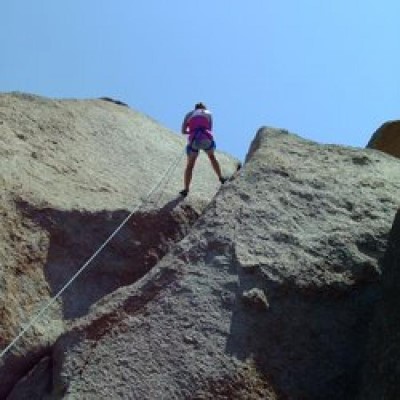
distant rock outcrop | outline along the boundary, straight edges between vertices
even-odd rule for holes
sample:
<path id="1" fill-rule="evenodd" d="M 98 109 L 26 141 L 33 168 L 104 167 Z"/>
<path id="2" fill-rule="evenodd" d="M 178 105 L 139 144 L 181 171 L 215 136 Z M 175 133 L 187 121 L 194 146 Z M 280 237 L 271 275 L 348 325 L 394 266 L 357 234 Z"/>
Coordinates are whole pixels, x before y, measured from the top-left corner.
<path id="1" fill-rule="evenodd" d="M 167 130 L 148 118 L 128 108 L 104 100 L 52 100 L 32 95 L 14 93 L 0 95 L 0 293 L 0 348 L 4 348 L 19 332 L 35 313 L 49 301 L 126 217 L 146 199 L 145 206 L 138 208 L 130 220 L 102 253 L 34 326 L 0 362 L 0 398 L 4 398 L 19 378 L 26 374 L 43 356 L 50 353 L 54 342 L 72 319 L 84 316 L 95 302 L 119 287 L 131 284 L 149 271 L 168 251 L 173 243 L 186 235 L 191 226 L 218 189 L 219 183 L 207 160 L 201 157 L 195 171 L 192 194 L 184 201 L 176 195 L 182 187 L 185 139 Z M 235 170 L 236 160 L 219 152 L 222 169 L 228 174 Z M 148 194 L 163 175 L 166 178 L 148 199 Z M 169 167 L 176 164 L 176 168 L 166 175 Z"/>
<path id="2" fill-rule="evenodd" d="M 379 150 L 396 157 L 400 158 L 400 120 L 385 122 L 373 135 L 366 147 Z"/>

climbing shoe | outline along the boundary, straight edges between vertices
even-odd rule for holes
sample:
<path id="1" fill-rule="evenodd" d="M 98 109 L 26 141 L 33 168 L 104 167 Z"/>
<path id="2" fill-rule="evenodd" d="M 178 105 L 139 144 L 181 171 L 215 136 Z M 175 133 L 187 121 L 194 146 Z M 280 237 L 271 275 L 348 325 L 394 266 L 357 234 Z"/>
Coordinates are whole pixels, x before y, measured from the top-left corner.
<path id="1" fill-rule="evenodd" d="M 228 179 L 224 177 L 220 177 L 219 180 L 221 184 L 224 184 L 227 180 Z"/>
<path id="2" fill-rule="evenodd" d="M 188 190 L 185 189 L 179 192 L 181 196 L 186 197 L 188 194 Z"/>

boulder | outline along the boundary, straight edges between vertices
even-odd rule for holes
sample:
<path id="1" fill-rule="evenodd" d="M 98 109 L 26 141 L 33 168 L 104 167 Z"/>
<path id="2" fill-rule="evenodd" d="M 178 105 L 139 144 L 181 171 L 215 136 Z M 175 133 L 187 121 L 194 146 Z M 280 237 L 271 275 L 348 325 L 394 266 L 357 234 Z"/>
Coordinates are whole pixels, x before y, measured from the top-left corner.
<path id="1" fill-rule="evenodd" d="M 395 157 L 400 158 L 400 120 L 395 120 L 393 121 L 389 121 L 383 124 L 373 135 L 367 145 L 368 148 L 376 149 L 382 151 Z"/>
<path id="2" fill-rule="evenodd" d="M 21 93 L 0 94 L 0 241 L 2 245 L 0 249 L 0 348 L 5 348 L 31 319 L 50 301 L 125 219 L 126 223 L 108 245 L 62 294 L 59 298 L 0 361 L 0 398 L 5 398 L 17 381 L 35 365 L 49 365 L 40 361 L 51 353 L 52 345 L 73 319 L 86 315 L 93 303 L 122 286 L 130 285 L 148 272 L 168 251 L 172 244 L 184 236 L 217 191 L 220 185 L 205 156 L 201 156 L 195 170 L 190 196 L 185 200 L 176 194 L 182 189 L 185 139 L 161 126 L 153 120 L 109 98 L 94 100 L 57 100 Z M 230 175 L 235 169 L 237 160 L 222 153 L 217 153 L 223 172 Z"/>
<path id="3" fill-rule="evenodd" d="M 255 399 L 355 399 L 363 381 L 361 373 L 368 357 L 369 329 L 374 319 L 374 311 L 382 295 L 381 276 L 388 235 L 397 209 L 400 192 L 400 161 L 378 151 L 317 144 L 281 130 L 262 128 L 252 143 L 245 165 L 236 179 L 224 185 L 183 239 L 171 247 L 168 253 L 143 277 L 130 285 L 118 288 L 92 305 L 88 313 L 73 321 L 59 338 L 50 353 L 14 389 L 13 396 L 24 393 L 35 375 L 41 388 L 46 380 L 43 365 L 47 365 L 48 386 L 38 396 L 51 398 L 216 399 L 238 398 Z"/>

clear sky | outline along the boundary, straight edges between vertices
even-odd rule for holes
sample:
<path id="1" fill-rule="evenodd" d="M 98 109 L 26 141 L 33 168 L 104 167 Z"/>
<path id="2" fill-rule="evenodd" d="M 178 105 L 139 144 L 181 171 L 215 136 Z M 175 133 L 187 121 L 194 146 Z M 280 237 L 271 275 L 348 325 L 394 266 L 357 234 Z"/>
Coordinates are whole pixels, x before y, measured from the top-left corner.
<path id="1" fill-rule="evenodd" d="M 59 98 L 92 98 L 107 96 L 121 100 L 178 133 L 184 114 L 198 101 L 204 101 L 214 114 L 215 133 L 218 148 L 243 160 L 258 127 L 265 125 L 287 129 L 304 137 L 323 143 L 333 143 L 364 147 L 375 129 L 385 121 L 400 118 L 400 1 L 393 0 L 155 0 L 10 0 L 2 2 L 0 14 L 0 92 L 19 91 Z"/>

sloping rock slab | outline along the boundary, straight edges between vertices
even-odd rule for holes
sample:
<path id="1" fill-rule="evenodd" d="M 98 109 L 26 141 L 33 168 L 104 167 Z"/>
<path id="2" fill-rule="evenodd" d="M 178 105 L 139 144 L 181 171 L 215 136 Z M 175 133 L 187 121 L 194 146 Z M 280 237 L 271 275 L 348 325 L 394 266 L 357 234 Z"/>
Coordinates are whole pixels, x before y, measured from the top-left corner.
<path id="1" fill-rule="evenodd" d="M 220 185 L 205 155 L 201 156 L 195 171 L 191 194 L 185 201 L 177 195 L 182 186 L 185 157 L 185 139 L 161 126 L 148 117 L 115 102 L 100 100 L 57 100 L 21 93 L 0 94 L 0 276 L 0 348 L 4 349 L 29 321 L 63 286 L 132 210 L 137 211 L 105 250 L 46 313 L 11 350 L 0 363 L 0 398 L 4 398 L 17 380 L 50 351 L 52 345 L 70 320 L 85 315 L 92 304 L 118 287 L 131 284 L 149 271 L 164 255 L 174 242 L 182 238 L 218 189 Z M 235 170 L 236 161 L 227 155 L 217 153 L 223 170 L 227 175 Z"/>

